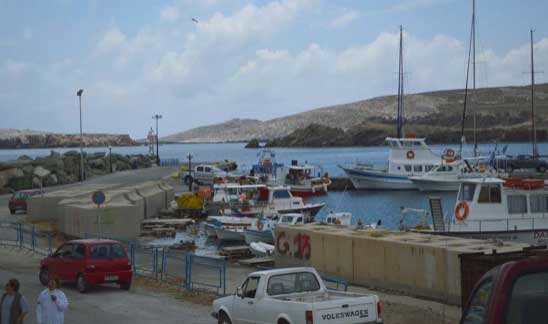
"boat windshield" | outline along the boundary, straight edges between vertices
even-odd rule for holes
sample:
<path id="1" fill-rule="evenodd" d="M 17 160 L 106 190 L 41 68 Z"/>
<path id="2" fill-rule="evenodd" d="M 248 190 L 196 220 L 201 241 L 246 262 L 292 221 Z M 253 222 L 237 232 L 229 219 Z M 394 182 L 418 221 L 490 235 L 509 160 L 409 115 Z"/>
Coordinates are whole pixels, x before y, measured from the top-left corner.
<path id="1" fill-rule="evenodd" d="M 464 201 L 471 201 L 473 200 L 476 186 L 476 184 L 472 183 L 463 183 L 461 186 L 459 193 L 459 200 Z"/>

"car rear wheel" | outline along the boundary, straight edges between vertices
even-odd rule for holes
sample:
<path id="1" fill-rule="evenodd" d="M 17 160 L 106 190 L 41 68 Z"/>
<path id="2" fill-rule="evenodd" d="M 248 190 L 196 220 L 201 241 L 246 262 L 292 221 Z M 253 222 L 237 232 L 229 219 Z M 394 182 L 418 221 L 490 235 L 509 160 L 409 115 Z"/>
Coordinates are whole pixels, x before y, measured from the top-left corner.
<path id="1" fill-rule="evenodd" d="M 124 290 L 130 290 L 131 286 L 131 281 L 127 281 L 129 282 L 120 282 L 119 284 L 121 289 Z"/>
<path id="2" fill-rule="evenodd" d="M 80 274 L 79 276 L 78 274 L 76 285 L 77 288 L 80 293 L 84 293 L 88 290 L 89 286 L 86 280 L 82 274 Z"/>
<path id="3" fill-rule="evenodd" d="M 13 215 L 17 212 L 16 211 L 15 209 L 10 209 L 10 214 Z"/>
<path id="4" fill-rule="evenodd" d="M 41 268 L 41 269 L 39 273 L 39 279 L 41 283 L 43 286 L 47 286 L 48 285 L 49 277 L 49 272 L 47 268 L 45 267 Z"/>
<path id="5" fill-rule="evenodd" d="M 219 315 L 218 324 L 232 324 L 228 316 L 223 312 L 222 311 Z"/>

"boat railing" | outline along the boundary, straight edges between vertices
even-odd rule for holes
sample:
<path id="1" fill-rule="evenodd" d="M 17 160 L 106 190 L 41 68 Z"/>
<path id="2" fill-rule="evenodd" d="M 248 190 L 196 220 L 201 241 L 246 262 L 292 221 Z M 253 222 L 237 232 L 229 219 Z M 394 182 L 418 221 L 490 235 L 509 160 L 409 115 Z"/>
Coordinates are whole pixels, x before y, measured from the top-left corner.
<path id="1" fill-rule="evenodd" d="M 508 231 L 525 230 L 548 229 L 548 213 L 543 213 L 538 216 L 534 217 L 510 218 L 475 220 L 466 220 L 462 222 L 458 222 L 454 220 L 448 224 L 449 231 L 476 231 L 480 232 L 491 231 Z"/>

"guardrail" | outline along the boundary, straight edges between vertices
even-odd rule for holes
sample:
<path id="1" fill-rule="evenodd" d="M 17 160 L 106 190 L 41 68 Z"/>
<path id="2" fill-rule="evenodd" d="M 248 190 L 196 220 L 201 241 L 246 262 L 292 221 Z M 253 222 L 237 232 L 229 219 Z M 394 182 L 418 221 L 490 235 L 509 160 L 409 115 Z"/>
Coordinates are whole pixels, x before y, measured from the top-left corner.
<path id="1" fill-rule="evenodd" d="M 19 223 L 0 223 L 0 245 L 9 246 L 14 246 L 32 251 L 42 255 L 47 255 L 53 252 L 53 239 L 51 234 L 37 231 L 35 225 L 27 225 Z"/>
<path id="2" fill-rule="evenodd" d="M 161 159 L 160 164 L 162 166 L 169 166 L 178 165 L 180 164 L 179 159 L 174 158 L 172 159 Z"/>

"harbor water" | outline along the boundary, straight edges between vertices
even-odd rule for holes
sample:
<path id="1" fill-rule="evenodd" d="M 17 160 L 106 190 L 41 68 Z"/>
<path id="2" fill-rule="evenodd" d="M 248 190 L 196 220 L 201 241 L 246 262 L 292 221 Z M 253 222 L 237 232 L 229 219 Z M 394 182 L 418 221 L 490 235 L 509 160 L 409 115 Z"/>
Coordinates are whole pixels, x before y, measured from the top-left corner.
<path id="1" fill-rule="evenodd" d="M 451 217 L 456 198 L 456 193 L 439 192 L 433 193 L 423 193 L 416 191 L 343 191 L 331 192 L 325 196 L 307 198 L 307 202 L 326 202 L 326 207 L 317 215 L 320 220 L 330 211 L 344 211 L 353 213 L 353 223 L 357 223 L 359 219 L 365 224 L 376 223 L 379 219 L 386 228 L 394 229 L 399 227 L 401 216 L 400 207 L 429 210 L 428 197 L 435 196 L 441 198 L 444 215 Z M 275 148 L 277 162 L 288 164 L 293 160 L 315 164 L 321 167 L 321 172 L 327 172 L 332 176 L 343 176 L 344 172 L 337 165 L 350 165 L 357 162 L 381 165 L 387 162 L 388 148 L 384 146 L 370 147 L 310 148 Z M 162 159 L 177 159 L 181 162 L 185 162 L 185 157 L 190 153 L 195 161 L 207 161 L 232 160 L 238 163 L 238 169 L 242 171 L 249 170 L 252 165 L 257 162 L 259 149 L 244 149 L 244 143 L 224 143 L 220 144 L 166 144 L 160 146 L 160 155 Z M 0 161 L 14 160 L 23 155 L 34 157 L 48 155 L 52 149 L 20 149 L 16 150 L 0 150 Z M 111 152 L 121 154 L 145 154 L 149 151 L 147 146 L 133 146 L 131 147 L 113 147 Z M 523 154 L 530 154 L 531 145 L 526 143 L 509 144 L 506 153 L 510 155 Z M 404 223 L 410 225 L 420 222 L 420 216 L 409 212 L 404 219 Z M 431 149 L 440 154 L 446 148 L 458 149 L 458 145 L 432 145 Z M 495 149 L 495 144 L 483 144 L 478 147 L 480 152 L 489 152 Z M 109 152 L 107 147 L 96 147 L 94 148 L 85 148 L 85 152 Z M 539 151 L 541 155 L 548 154 L 548 143 L 539 143 Z M 463 155 L 471 156 L 472 145 L 465 145 Z M 61 153 L 76 149 L 74 148 L 57 148 L 53 151 Z M 507 144 L 498 144 L 499 151 Z"/>

